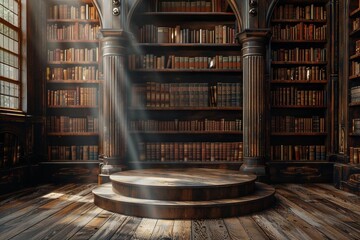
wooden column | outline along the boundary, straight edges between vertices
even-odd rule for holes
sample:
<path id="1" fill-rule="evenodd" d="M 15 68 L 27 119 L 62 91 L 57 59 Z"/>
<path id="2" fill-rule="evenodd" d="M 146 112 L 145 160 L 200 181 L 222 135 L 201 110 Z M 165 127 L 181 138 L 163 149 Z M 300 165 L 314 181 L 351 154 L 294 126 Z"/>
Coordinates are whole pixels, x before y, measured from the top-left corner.
<path id="1" fill-rule="evenodd" d="M 99 177 L 99 184 L 107 181 L 108 175 L 123 170 L 127 146 L 127 136 L 128 136 L 126 111 L 127 101 L 126 90 L 127 86 L 126 82 L 127 82 L 125 71 L 125 63 L 127 39 L 123 31 L 112 31 L 102 30 L 101 48 L 104 80 L 101 90 L 100 96 L 102 96 L 100 106 L 100 157 L 104 164 L 101 168 L 101 173 Z"/>
<path id="2" fill-rule="evenodd" d="M 253 31 L 245 31 L 239 35 L 239 39 L 242 45 L 243 65 L 243 146 L 244 160 L 242 165 L 240 171 L 244 173 L 252 173 L 262 177 L 266 175 L 264 158 L 265 156 L 265 45 L 268 38 L 268 30 L 255 30 Z"/>

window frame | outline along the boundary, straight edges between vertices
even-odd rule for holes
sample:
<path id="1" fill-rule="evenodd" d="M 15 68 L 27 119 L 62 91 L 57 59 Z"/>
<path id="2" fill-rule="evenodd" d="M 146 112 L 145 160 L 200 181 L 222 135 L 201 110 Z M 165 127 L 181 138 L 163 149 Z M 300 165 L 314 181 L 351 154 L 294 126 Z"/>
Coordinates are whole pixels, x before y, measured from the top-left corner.
<path id="1" fill-rule="evenodd" d="M 16 96 L 9 93 L 7 96 L 18 97 L 17 108 L 11 107 L 0 106 L 0 111 L 22 111 L 22 93 L 23 89 L 22 74 L 23 67 L 22 66 L 22 12 L 22 2 L 21 0 L 0 0 L 0 3 L 4 8 L 9 9 L 17 18 L 17 26 L 12 24 L 11 22 L 4 19 L 5 18 L 0 18 L 0 23 L 7 27 L 16 32 L 17 36 L 17 40 L 16 40 L 8 35 L 3 35 L 15 40 L 18 44 L 17 53 L 7 49 L 0 46 L 0 50 L 6 53 L 8 53 L 17 57 L 17 66 L 16 68 L 18 72 L 17 80 L 3 76 L 0 76 L 0 81 L 9 83 L 17 85 L 17 92 Z M 10 10 L 9 3 L 11 1 L 17 4 L 17 13 Z M 8 2 L 7 6 L 5 6 L 5 2 Z M 3 62 L 1 62 L 4 64 L 9 65 Z M 1 96 L 6 94 L 0 94 Z"/>

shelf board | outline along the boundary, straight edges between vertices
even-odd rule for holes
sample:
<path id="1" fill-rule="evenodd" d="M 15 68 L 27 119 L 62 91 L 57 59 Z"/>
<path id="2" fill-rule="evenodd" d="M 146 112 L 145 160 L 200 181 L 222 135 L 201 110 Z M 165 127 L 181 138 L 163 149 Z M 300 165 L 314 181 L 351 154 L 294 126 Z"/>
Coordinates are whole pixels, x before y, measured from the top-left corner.
<path id="1" fill-rule="evenodd" d="M 313 62 L 307 61 L 272 61 L 271 65 L 325 65 L 328 63 L 325 61 Z"/>
<path id="2" fill-rule="evenodd" d="M 356 36 L 360 34 L 360 28 L 355 30 L 351 32 L 350 33 L 349 35 L 352 36 L 350 37 Z"/>
<path id="3" fill-rule="evenodd" d="M 271 135 L 276 136 L 325 136 L 328 134 L 324 132 L 272 132 Z"/>
<path id="4" fill-rule="evenodd" d="M 153 73 L 151 72 L 158 73 L 172 73 L 170 72 L 177 73 L 182 73 L 180 72 L 189 73 L 202 73 L 200 72 L 209 73 L 232 73 L 230 72 L 237 73 L 242 73 L 242 69 L 137 69 L 133 70 L 129 70 L 134 73 L 138 72 L 142 73 L 146 72 Z"/>
<path id="5" fill-rule="evenodd" d="M 242 111 L 242 107 L 192 107 L 188 106 L 190 107 L 130 107 L 129 110 L 140 111 Z"/>
<path id="6" fill-rule="evenodd" d="M 296 0 L 280 0 L 278 4 L 278 5 L 281 4 L 295 4 L 300 5 L 315 4 L 313 3 L 318 4 L 324 4 L 328 2 L 328 0 L 315 0 L 317 1 L 311 0 L 300 0 L 302 1 Z"/>
<path id="7" fill-rule="evenodd" d="M 214 165 L 221 164 L 234 164 L 236 165 L 244 163 L 241 161 L 188 161 L 163 161 L 163 162 L 159 160 L 160 161 L 149 161 L 145 160 L 143 161 L 129 161 L 129 164 L 135 165 L 134 164 L 140 165 L 145 164 L 152 164 L 161 165 L 165 164 L 174 165 L 178 165 L 189 164 L 189 165 L 204 164 Z"/>
<path id="8" fill-rule="evenodd" d="M 136 44 L 133 46 L 144 47 L 164 47 L 175 48 L 173 47 L 186 48 L 192 47 L 201 48 L 210 48 L 208 47 L 215 48 L 222 48 L 220 49 L 227 48 L 239 48 L 241 45 L 234 43 L 222 43 L 224 44 L 216 43 L 138 43 L 140 44 Z"/>
<path id="9" fill-rule="evenodd" d="M 326 164 L 334 164 L 334 162 L 330 162 L 326 160 L 310 160 L 303 159 L 299 160 L 272 160 L 267 163 L 269 164 L 273 164 L 290 163 L 307 164 L 311 163 Z"/>
<path id="10" fill-rule="evenodd" d="M 272 80 L 271 83 L 274 84 L 327 84 L 327 80 Z"/>
<path id="11" fill-rule="evenodd" d="M 186 134 L 193 135 L 199 134 L 200 135 L 205 135 L 224 134 L 229 134 L 242 135 L 243 133 L 239 131 L 130 131 L 131 134 L 162 134 L 177 134 L 182 135 Z"/>
<path id="12" fill-rule="evenodd" d="M 317 44 L 321 43 L 323 44 L 327 43 L 327 40 L 281 40 L 273 39 L 272 38 L 271 43 L 280 44 L 294 43 L 299 44 L 303 43 L 304 44 Z"/>
<path id="13" fill-rule="evenodd" d="M 91 44 L 98 44 L 99 42 L 99 40 L 80 40 L 82 39 L 76 40 L 54 40 L 50 39 L 52 40 L 47 40 L 47 43 L 52 44 L 74 44 L 76 43 L 81 44 L 79 43 L 84 44 L 88 43 Z"/>
<path id="14" fill-rule="evenodd" d="M 360 137 L 360 133 L 349 133 L 349 136 L 356 137 Z"/>
<path id="15" fill-rule="evenodd" d="M 350 60 L 352 60 L 359 59 L 360 57 L 360 53 L 356 53 L 358 54 L 355 54 L 351 56 L 350 55 Z"/>
<path id="16" fill-rule="evenodd" d="M 47 83 L 50 84 L 99 84 L 103 82 L 103 80 L 48 80 Z"/>
<path id="17" fill-rule="evenodd" d="M 97 159 L 95 160 L 62 160 L 58 159 L 60 160 L 50 160 L 46 162 L 41 162 L 40 164 L 44 165 L 45 164 L 53 165 L 62 164 L 97 164 L 101 163 L 101 161 Z"/>
<path id="18" fill-rule="evenodd" d="M 353 75 L 349 77 L 349 80 L 355 80 L 360 79 L 360 74 L 358 75 Z"/>
<path id="19" fill-rule="evenodd" d="M 98 108 L 98 106 L 82 106 L 74 105 L 70 105 L 68 106 L 48 106 L 48 108 L 52 109 L 67 108 L 79 109 L 82 108 Z"/>
<path id="20" fill-rule="evenodd" d="M 100 24 L 100 20 L 96 19 L 47 19 L 47 22 L 50 23 L 96 23 Z"/>
<path id="21" fill-rule="evenodd" d="M 321 19 L 311 19 L 313 20 L 309 19 L 272 19 L 271 22 L 274 23 L 313 23 L 326 24 L 327 22 L 327 20 Z"/>
<path id="22" fill-rule="evenodd" d="M 47 64 L 52 65 L 97 65 L 100 63 L 96 62 L 82 61 L 73 62 L 65 61 L 64 61 L 48 61 Z"/>
<path id="23" fill-rule="evenodd" d="M 360 14 L 360 8 L 358 8 L 356 9 L 349 14 L 349 15 L 351 18 L 356 17 L 358 17 Z"/>
<path id="24" fill-rule="evenodd" d="M 50 132 L 46 135 L 51 136 L 97 136 L 100 134 L 97 132 Z"/>
<path id="25" fill-rule="evenodd" d="M 356 106 L 360 106 L 360 102 L 352 102 L 348 104 L 350 105 L 348 106 L 352 107 Z"/>
<path id="26" fill-rule="evenodd" d="M 272 104 L 271 108 L 285 109 L 289 108 L 298 109 L 315 109 L 324 108 L 325 110 L 326 106 L 304 106 L 294 105 L 278 106 L 273 106 Z"/>

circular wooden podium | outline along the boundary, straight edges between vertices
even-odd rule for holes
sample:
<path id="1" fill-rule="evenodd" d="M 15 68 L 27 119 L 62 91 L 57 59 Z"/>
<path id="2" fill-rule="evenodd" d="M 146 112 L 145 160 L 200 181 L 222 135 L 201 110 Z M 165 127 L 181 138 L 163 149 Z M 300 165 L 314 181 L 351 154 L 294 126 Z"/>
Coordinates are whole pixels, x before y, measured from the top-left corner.
<path id="1" fill-rule="evenodd" d="M 191 168 L 184 169 L 151 169 L 131 170 L 117 173 L 110 176 L 111 182 L 101 185 L 93 190 L 95 204 L 104 209 L 114 212 L 132 216 L 165 219 L 193 219 L 220 218 L 238 216 L 265 209 L 273 205 L 275 189 L 265 184 L 255 182 L 257 176 L 241 174 L 237 171 L 221 169 Z"/>

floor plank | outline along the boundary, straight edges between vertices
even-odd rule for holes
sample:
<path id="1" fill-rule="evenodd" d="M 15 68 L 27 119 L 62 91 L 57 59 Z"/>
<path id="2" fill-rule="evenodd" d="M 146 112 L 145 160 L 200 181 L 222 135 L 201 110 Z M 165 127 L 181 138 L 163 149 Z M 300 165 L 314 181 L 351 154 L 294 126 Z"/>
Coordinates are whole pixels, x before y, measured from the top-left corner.
<path id="1" fill-rule="evenodd" d="M 91 191 L 97 185 L 93 184 L 67 184 L 63 185 L 48 185 L 0 196 L 1 201 L 0 210 L 0 239 L 26 240 L 31 239 L 128 239 L 137 240 L 160 239 L 164 240 L 169 239 L 183 240 L 194 239 L 198 240 L 211 239 L 217 240 L 258 239 L 291 239 L 307 240 L 314 239 L 318 240 L 327 239 L 360 239 L 360 197 L 350 193 L 343 192 L 330 185 L 322 184 L 288 184 L 276 185 L 276 203 L 273 208 L 250 215 L 233 218 L 198 220 L 166 220 L 142 218 L 121 215 L 102 210 L 93 204 L 93 195 Z"/>

